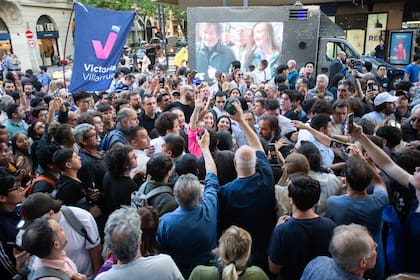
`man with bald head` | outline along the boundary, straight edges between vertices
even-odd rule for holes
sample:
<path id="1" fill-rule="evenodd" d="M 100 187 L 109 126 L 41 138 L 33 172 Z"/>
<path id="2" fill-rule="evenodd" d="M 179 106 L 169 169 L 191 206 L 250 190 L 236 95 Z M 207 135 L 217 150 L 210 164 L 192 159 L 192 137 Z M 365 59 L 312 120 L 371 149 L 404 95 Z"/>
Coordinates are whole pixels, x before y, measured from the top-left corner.
<path id="1" fill-rule="evenodd" d="M 219 196 L 219 216 L 220 224 L 219 229 L 221 233 L 231 225 L 235 225 L 245 229 L 252 235 L 252 264 L 256 265 L 268 272 L 267 255 L 267 250 L 271 232 L 274 227 L 276 222 L 275 205 L 274 182 L 273 173 L 258 136 L 255 132 L 247 123 L 240 105 L 234 104 L 237 112 L 231 116 L 241 127 L 249 145 L 243 145 L 235 152 L 234 162 L 238 177 L 233 181 L 225 185 L 220 189 Z"/>

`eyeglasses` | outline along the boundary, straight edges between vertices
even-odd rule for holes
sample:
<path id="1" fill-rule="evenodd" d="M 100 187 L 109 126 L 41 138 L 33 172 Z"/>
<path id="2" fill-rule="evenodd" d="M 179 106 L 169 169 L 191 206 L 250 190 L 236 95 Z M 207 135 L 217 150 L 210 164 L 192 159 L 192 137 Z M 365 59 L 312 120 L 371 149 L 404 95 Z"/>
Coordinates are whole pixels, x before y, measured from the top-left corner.
<path id="1" fill-rule="evenodd" d="M 411 117 L 411 122 L 416 123 L 416 122 L 420 122 L 420 118 L 413 117 L 412 119 Z"/>
<path id="2" fill-rule="evenodd" d="M 95 138 L 100 136 L 99 135 L 98 133 L 94 133 L 96 134 L 89 135 L 85 135 L 84 138 L 86 140 L 90 138 L 95 137 Z"/>

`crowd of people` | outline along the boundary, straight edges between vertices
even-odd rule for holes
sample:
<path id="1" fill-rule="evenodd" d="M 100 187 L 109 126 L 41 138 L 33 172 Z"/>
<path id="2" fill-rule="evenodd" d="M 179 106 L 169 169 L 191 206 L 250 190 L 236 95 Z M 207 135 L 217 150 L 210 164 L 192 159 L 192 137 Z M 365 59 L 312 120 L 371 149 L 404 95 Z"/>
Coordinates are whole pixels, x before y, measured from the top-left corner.
<path id="1" fill-rule="evenodd" d="M 176 73 L 167 73 L 164 66 L 156 64 L 151 75 L 134 74 L 124 67 L 119 68 L 109 89 L 101 92 L 67 92 L 65 80 L 48 80 L 45 66 L 37 77 L 32 71 L 7 71 L 0 95 L 0 275 L 7 280 L 31 270 L 28 279 L 51 277 L 80 280 L 89 279 L 277 279 L 381 279 L 400 272 L 419 273 L 420 245 L 420 91 L 419 76 L 420 54 L 415 54 L 413 63 L 407 67 L 405 80 L 393 86 L 387 78 L 385 65 L 379 65 L 374 75 L 370 63 L 363 64 L 363 74 L 354 69 L 342 52 L 329 66 L 329 73 L 315 76 L 312 61 L 300 66 L 292 59 L 270 72 L 270 61 L 261 58 L 253 71 L 243 73 L 240 61 L 232 61 L 227 71 L 214 73 L 214 80 L 203 81 L 195 77 L 196 71 L 181 66 Z"/>

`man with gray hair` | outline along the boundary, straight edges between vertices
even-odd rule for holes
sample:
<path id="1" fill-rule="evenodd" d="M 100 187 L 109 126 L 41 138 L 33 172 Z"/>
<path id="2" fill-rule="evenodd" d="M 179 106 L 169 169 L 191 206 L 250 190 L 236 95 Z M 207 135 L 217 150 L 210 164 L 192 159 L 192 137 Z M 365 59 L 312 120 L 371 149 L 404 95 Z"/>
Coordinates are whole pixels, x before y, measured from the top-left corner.
<path id="1" fill-rule="evenodd" d="M 135 208 L 127 208 L 123 207 L 113 212 L 108 219 L 105 228 L 105 244 L 116 258 L 118 262 L 111 269 L 98 275 L 95 279 L 100 280 L 118 280 L 123 279 L 127 280 L 144 279 L 184 279 L 170 256 L 163 254 L 159 254 L 154 256 L 150 256 L 146 258 L 142 257 L 141 250 L 140 251 L 142 233 L 141 228 L 141 219 Z"/>
<path id="2" fill-rule="evenodd" d="M 76 126 L 73 132 L 74 137 L 76 142 L 80 148 L 79 155 L 81 160 L 82 166 L 79 170 L 77 175 L 78 177 L 88 189 L 88 195 L 95 205 L 101 205 L 103 196 L 103 187 L 102 189 L 103 178 L 107 170 L 106 169 L 103 157 L 99 152 L 98 149 L 100 145 L 100 137 L 94 126 L 88 123 L 83 123 Z"/>
<path id="3" fill-rule="evenodd" d="M 316 87 L 308 92 L 307 100 L 311 99 L 311 98 L 315 97 L 319 99 L 324 99 L 332 104 L 334 100 L 334 96 L 327 88 L 329 81 L 329 79 L 327 75 L 323 74 L 319 74 L 317 77 L 316 82 Z"/>
<path id="4" fill-rule="evenodd" d="M 126 133 L 129 128 L 135 126 L 139 125 L 139 119 L 138 119 L 136 111 L 131 108 L 123 108 L 118 112 L 117 117 L 117 123 L 115 129 L 107 133 L 102 142 L 100 149 L 106 151 L 112 147 L 117 144 L 122 145 L 130 145 L 126 137 Z"/>
<path id="5" fill-rule="evenodd" d="M 334 233 L 329 248 L 332 258 L 325 256 L 320 256 L 312 260 L 306 267 L 303 273 L 301 280 L 309 279 L 314 280 L 321 279 L 325 280 L 346 279 L 351 280 L 364 279 L 363 275 L 365 271 L 374 267 L 376 263 L 376 249 L 377 245 L 369 234 L 366 228 L 360 225 L 354 224 L 342 225 L 335 228 Z"/>
<path id="6" fill-rule="evenodd" d="M 207 173 L 205 180 L 205 188 L 203 193 L 201 184 L 196 176 L 192 174 L 188 174 L 180 176 L 175 184 L 174 193 L 179 207 L 172 212 L 166 214 L 161 217 L 157 234 L 157 238 L 159 245 L 159 251 L 170 254 L 174 259 L 186 279 L 196 265 L 204 264 L 208 264 L 211 259 L 211 250 L 216 247 L 217 235 L 217 217 L 218 203 L 217 199 L 218 187 L 217 169 L 209 148 L 210 138 L 209 132 L 205 131 L 204 135 L 198 139 L 199 144 L 203 153 Z"/>

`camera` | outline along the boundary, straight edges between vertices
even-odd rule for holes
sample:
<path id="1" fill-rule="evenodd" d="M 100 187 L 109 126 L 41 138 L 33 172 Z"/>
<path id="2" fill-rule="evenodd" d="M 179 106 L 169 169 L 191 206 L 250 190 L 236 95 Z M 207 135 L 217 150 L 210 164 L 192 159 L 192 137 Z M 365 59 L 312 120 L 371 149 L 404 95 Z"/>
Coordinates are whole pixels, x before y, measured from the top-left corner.
<path id="1" fill-rule="evenodd" d="M 352 69 L 357 69 L 357 67 L 362 67 L 363 65 L 363 61 L 359 59 L 354 58 L 350 58 L 349 67 L 350 65 Z"/>
<path id="2" fill-rule="evenodd" d="M 159 84 L 160 88 L 164 88 L 165 80 L 164 76 L 163 78 L 162 76 L 159 80 Z"/>

